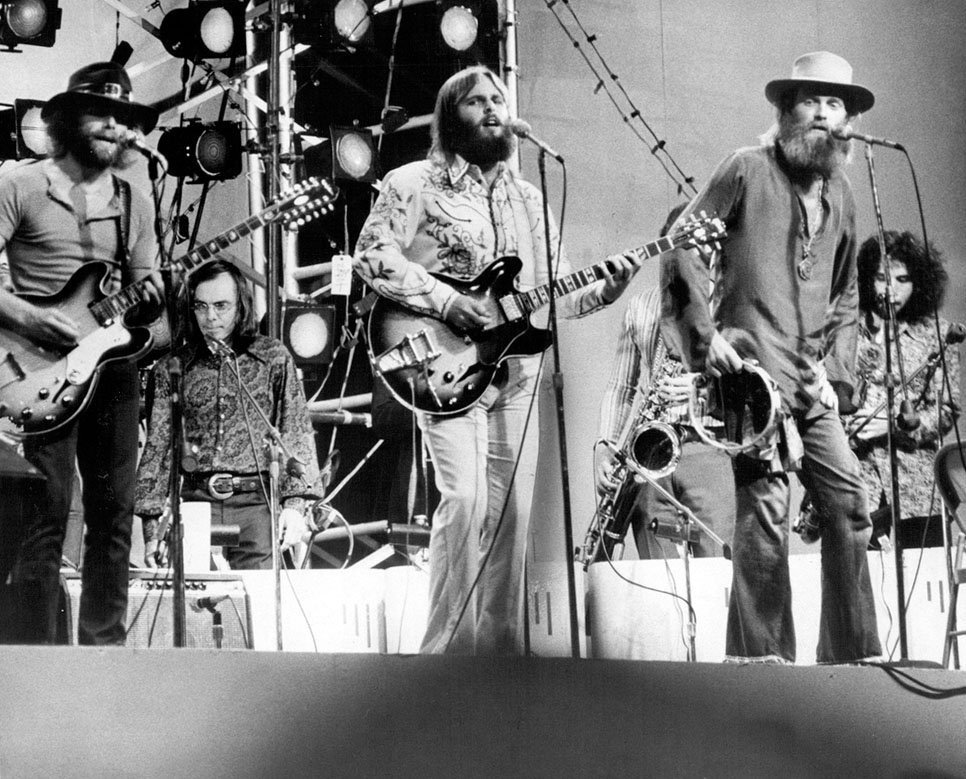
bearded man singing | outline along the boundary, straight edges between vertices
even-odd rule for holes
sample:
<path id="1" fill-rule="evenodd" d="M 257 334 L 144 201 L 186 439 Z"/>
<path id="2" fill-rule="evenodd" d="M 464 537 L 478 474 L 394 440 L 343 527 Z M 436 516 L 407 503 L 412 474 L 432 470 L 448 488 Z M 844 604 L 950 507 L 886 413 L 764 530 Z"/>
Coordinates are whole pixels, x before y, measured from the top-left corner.
<path id="1" fill-rule="evenodd" d="M 850 183 L 842 171 L 852 142 L 838 140 L 829 133 L 873 106 L 871 91 L 852 82 L 852 68 L 844 59 L 828 52 L 815 52 L 796 59 L 791 78 L 769 81 L 764 94 L 777 109 L 778 121 L 759 147 L 738 150 L 720 164 L 708 185 L 695 198 L 687 210 L 718 213 L 729 232 L 716 267 L 714 293 L 709 307 L 709 267 L 693 249 L 671 252 L 662 263 L 663 330 L 690 369 L 716 375 L 743 370 L 743 357 L 754 357 L 779 386 L 783 421 L 774 446 L 734 458 L 737 512 L 733 550 L 733 578 L 725 655 L 735 661 L 794 662 L 796 650 L 788 562 L 788 472 L 794 470 L 814 496 L 822 527 L 822 604 L 817 660 L 826 663 L 852 663 L 881 655 L 866 550 L 872 529 L 860 466 L 849 446 L 838 415 L 839 399 L 849 399 L 855 379 L 858 320 L 855 209 Z M 739 355 L 734 345 L 741 343 L 755 353 Z"/>
<path id="2" fill-rule="evenodd" d="M 498 257 L 511 254 L 521 258 L 520 288 L 531 288 L 548 280 L 541 196 L 538 191 L 509 168 L 507 162 L 515 148 L 504 84 L 488 68 L 476 66 L 460 71 L 445 82 L 438 93 L 431 131 L 433 143 L 428 159 L 404 165 L 388 174 L 357 243 L 356 271 L 378 293 L 419 313 L 442 319 L 459 331 L 492 325 L 486 306 L 429 273 L 436 272 L 471 280 Z M 419 415 L 418 422 L 432 457 L 441 500 L 433 516 L 430 549 L 430 613 L 421 651 L 433 653 L 519 654 L 523 648 L 523 572 L 537 456 L 538 423 L 536 404 L 532 403 L 541 363 L 539 355 L 508 358 L 478 402 L 464 414 L 443 416 Z M 614 301 L 625 289 L 635 270 L 627 257 L 609 257 L 605 278 L 561 299 L 560 313 L 572 316 L 586 315 Z M 557 228 L 551 224 L 550 250 L 559 277 L 570 271 L 564 256 L 557 256 Z"/>

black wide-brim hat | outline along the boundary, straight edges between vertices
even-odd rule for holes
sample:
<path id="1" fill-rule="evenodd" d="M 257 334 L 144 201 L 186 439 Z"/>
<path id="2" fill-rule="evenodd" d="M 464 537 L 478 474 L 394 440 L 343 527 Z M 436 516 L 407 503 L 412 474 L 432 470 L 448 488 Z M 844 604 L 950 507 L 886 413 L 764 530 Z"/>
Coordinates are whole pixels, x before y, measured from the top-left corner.
<path id="1" fill-rule="evenodd" d="M 45 121 L 54 112 L 66 109 L 81 111 L 106 112 L 112 114 L 116 120 L 130 127 L 136 127 L 146 134 L 156 127 L 159 112 L 152 107 L 134 102 L 130 98 L 132 87 L 130 79 L 124 68 L 114 62 L 103 62 L 85 66 L 71 75 L 68 82 L 67 90 L 54 96 L 46 102 L 40 114 Z"/>
<path id="2" fill-rule="evenodd" d="M 851 101 L 853 113 L 863 113 L 871 108 L 875 101 L 873 93 L 864 86 L 853 83 L 853 70 L 850 64 L 841 57 L 825 50 L 802 55 L 794 62 L 791 78 L 773 80 L 766 85 L 765 92 L 766 97 L 773 105 L 778 105 L 782 95 L 786 92 L 804 86 L 815 87 L 824 93 L 840 95 Z"/>

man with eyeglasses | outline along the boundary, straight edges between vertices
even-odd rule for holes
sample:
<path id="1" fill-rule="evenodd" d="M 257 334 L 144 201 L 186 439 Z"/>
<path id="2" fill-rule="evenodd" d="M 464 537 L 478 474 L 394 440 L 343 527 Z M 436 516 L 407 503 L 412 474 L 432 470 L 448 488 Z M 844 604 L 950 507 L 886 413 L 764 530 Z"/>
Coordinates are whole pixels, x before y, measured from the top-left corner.
<path id="1" fill-rule="evenodd" d="M 307 524 L 303 511 L 305 500 L 321 497 L 320 477 L 312 426 L 293 358 L 282 342 L 257 333 L 251 293 L 239 270 L 229 261 L 218 260 L 197 270 L 188 280 L 184 321 L 185 340 L 176 350 L 183 372 L 184 451 L 190 455 L 183 464 L 182 500 L 210 502 L 213 525 L 239 525 L 239 546 L 226 547 L 225 556 L 232 569 L 270 569 L 272 557 L 269 499 L 269 471 L 272 459 L 269 429 L 253 400 L 279 432 L 287 450 L 281 458 L 279 493 L 283 508 L 278 518 L 283 552 L 302 539 Z M 168 497 L 171 425 L 168 361 L 162 361 L 153 371 L 149 388 L 148 437 L 138 470 L 135 511 L 142 517 L 146 565 L 156 567 L 159 520 Z"/>

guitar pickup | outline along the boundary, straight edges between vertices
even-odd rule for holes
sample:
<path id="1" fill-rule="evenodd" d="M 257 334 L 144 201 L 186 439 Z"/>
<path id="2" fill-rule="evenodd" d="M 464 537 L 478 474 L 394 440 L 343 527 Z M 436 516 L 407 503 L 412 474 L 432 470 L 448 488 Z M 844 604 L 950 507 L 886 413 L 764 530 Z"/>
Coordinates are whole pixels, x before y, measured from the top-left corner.
<path id="1" fill-rule="evenodd" d="M 441 356 L 430 332 L 424 329 L 414 334 L 407 334 L 394 346 L 389 348 L 374 359 L 374 367 L 378 373 L 383 374 L 409 368 L 424 368 Z"/>

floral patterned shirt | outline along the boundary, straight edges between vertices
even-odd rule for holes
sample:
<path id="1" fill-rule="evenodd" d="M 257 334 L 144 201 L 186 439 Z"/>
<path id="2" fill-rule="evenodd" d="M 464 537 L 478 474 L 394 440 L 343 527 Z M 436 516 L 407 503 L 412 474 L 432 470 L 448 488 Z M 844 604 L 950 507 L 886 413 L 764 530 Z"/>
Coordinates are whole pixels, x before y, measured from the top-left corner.
<path id="1" fill-rule="evenodd" d="M 451 165 L 437 157 L 404 165 L 386 175 L 379 195 L 359 236 L 355 256 L 355 270 L 377 292 L 420 313 L 443 318 L 456 289 L 429 274 L 439 273 L 470 280 L 500 256 L 515 255 L 523 261 L 518 280 L 521 289 L 533 288 L 548 281 L 541 193 L 535 187 L 516 176 L 502 162 L 492 187 L 488 187 L 479 168 L 457 156 Z M 601 296 L 602 280 L 560 300 L 560 313 L 570 317 L 587 315 L 607 304 Z M 550 239 L 558 277 L 571 271 L 563 254 L 557 255 L 558 236 L 556 227 L 551 220 Z"/>
<path id="2" fill-rule="evenodd" d="M 958 346 L 946 349 L 946 365 L 949 372 L 952 401 L 942 387 L 943 375 L 941 363 L 932 374 L 927 370 L 912 379 L 909 389 L 909 397 L 919 415 L 920 423 L 916 429 L 908 432 L 900 430 L 896 433 L 901 512 L 904 517 L 931 516 L 939 511 L 939 496 L 934 494 L 934 459 L 940 445 L 940 437 L 950 430 L 959 412 L 959 384 L 960 368 Z M 859 329 L 858 356 L 858 391 L 862 410 L 872 411 L 887 398 L 884 384 L 885 364 L 883 330 L 872 331 L 863 323 Z M 891 482 L 887 438 L 883 436 L 869 441 L 853 442 L 861 463 L 872 511 L 878 507 L 884 492 L 886 502 L 891 501 Z M 899 330 L 904 368 L 907 378 L 940 349 L 934 323 L 930 320 L 918 323 L 900 323 Z M 940 319 L 943 335 L 948 331 L 948 322 Z M 893 370 L 898 376 L 898 368 L 893 360 Z M 897 408 L 901 397 L 897 391 Z"/>
<path id="3" fill-rule="evenodd" d="M 239 379 L 225 360 L 212 354 L 205 346 L 189 345 L 181 350 L 184 390 L 184 425 L 186 444 L 198 446 L 198 473 L 255 474 L 269 469 L 269 454 L 265 445 L 268 427 L 239 387 Z M 279 497 L 320 497 L 319 470 L 313 432 L 301 384 L 297 376 L 293 358 L 281 342 L 263 335 L 250 339 L 235 339 L 236 365 L 242 381 L 278 432 L 291 453 L 306 465 L 302 478 L 292 478 L 282 466 Z M 144 516 L 156 516 L 162 513 L 168 490 L 170 431 L 170 389 L 167 361 L 161 361 L 154 369 L 152 376 L 154 390 L 148 422 L 148 436 L 138 469 L 135 512 Z"/>

